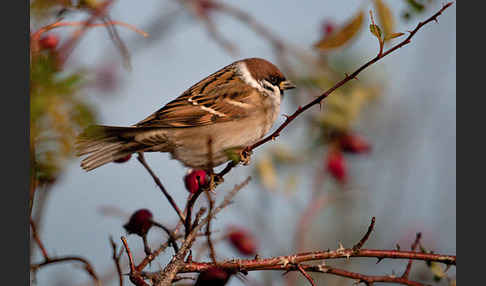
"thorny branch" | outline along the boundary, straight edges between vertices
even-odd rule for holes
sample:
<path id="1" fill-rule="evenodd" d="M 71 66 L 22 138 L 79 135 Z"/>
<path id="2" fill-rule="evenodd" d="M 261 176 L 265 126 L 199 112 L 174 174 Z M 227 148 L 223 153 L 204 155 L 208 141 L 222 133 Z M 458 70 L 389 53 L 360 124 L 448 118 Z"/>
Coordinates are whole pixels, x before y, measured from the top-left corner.
<path id="1" fill-rule="evenodd" d="M 82 35 L 85 34 L 89 26 L 94 23 L 98 19 L 102 19 L 106 14 L 108 9 L 114 1 L 112 0 L 107 0 L 102 2 L 97 5 L 96 9 L 92 9 L 91 16 L 85 21 L 84 25 L 77 29 L 69 39 L 59 48 L 60 62 L 63 63 L 67 60 L 72 51 L 81 38 Z"/>
<path id="2" fill-rule="evenodd" d="M 112 257 L 114 261 L 118 276 L 120 286 L 123 286 L 123 279 L 121 267 L 120 262 L 121 257 L 123 249 L 121 249 L 118 253 L 117 250 L 117 246 L 112 237 L 110 237 L 110 244 L 112 247 L 113 254 Z"/>
<path id="3" fill-rule="evenodd" d="M 211 237 L 211 220 L 209 220 L 206 226 L 206 230 L 207 244 L 209 248 L 209 250 L 210 256 L 213 262 L 216 263 L 216 255 L 213 243 Z M 209 213 L 212 213 L 214 208 L 214 201 L 211 195 L 211 194 L 214 190 L 214 172 L 211 168 L 211 181 L 207 190 L 205 190 L 205 191 L 209 206 Z M 208 160 L 211 167 L 213 164 L 213 142 L 211 137 L 209 137 L 208 140 L 207 144 L 208 150 Z"/>
<path id="4" fill-rule="evenodd" d="M 84 264 L 84 268 L 86 271 L 91 277 L 92 278 L 95 285 L 101 285 L 100 281 L 94 269 L 89 262 L 85 259 L 81 257 L 73 256 L 61 256 L 63 257 L 58 257 L 50 258 L 40 263 L 35 264 L 31 264 L 30 267 L 31 271 L 35 272 L 40 268 L 44 266 L 58 263 L 69 262 L 79 262 L 83 264 Z"/>
<path id="5" fill-rule="evenodd" d="M 282 256 L 267 258 L 243 259 L 226 260 L 218 263 L 200 262 L 189 261 L 184 264 L 179 265 L 179 273 L 200 272 L 207 270 L 212 267 L 217 266 L 229 272 L 235 273 L 262 270 L 272 270 L 310 272 L 317 272 L 330 274 L 354 279 L 369 285 L 375 282 L 383 282 L 417 286 L 422 284 L 409 280 L 408 277 L 396 277 L 391 275 L 385 276 L 373 276 L 365 275 L 331 267 L 323 263 L 317 266 L 304 264 L 304 262 L 344 258 L 349 259 L 352 257 L 372 257 L 380 259 L 388 258 L 395 259 L 409 259 L 440 262 L 449 265 L 456 265 L 456 256 L 409 251 L 360 249 L 368 239 L 374 227 L 375 220 L 373 219 L 366 233 L 354 247 L 348 249 L 341 247 L 335 250 L 331 250 L 302 253 L 286 256 Z M 156 277 L 160 273 L 143 273 L 147 277 Z"/>
<path id="6" fill-rule="evenodd" d="M 407 265 L 406 269 L 401 277 L 407 279 L 411 270 L 411 268 L 413 261 L 414 260 L 410 259 Z M 416 238 L 414 242 L 411 246 L 411 250 L 413 251 L 416 249 L 420 242 L 421 237 L 421 233 L 417 233 Z"/>
<path id="7" fill-rule="evenodd" d="M 91 277 L 95 285 L 101 285 L 100 281 L 94 269 L 90 263 L 85 259 L 81 257 L 74 256 L 54 257 L 50 257 L 47 252 L 37 232 L 35 224 L 30 217 L 30 224 L 32 231 L 32 235 L 35 241 L 41 250 L 43 257 L 44 261 L 40 263 L 30 265 L 30 270 L 34 273 L 39 269 L 44 266 L 57 263 L 70 262 L 79 262 L 83 264 L 86 271 Z"/>
<path id="8" fill-rule="evenodd" d="M 439 11 L 423 22 L 419 22 L 415 29 L 411 31 L 408 37 L 401 42 L 393 46 L 384 52 L 379 52 L 376 57 L 375 57 L 364 64 L 352 73 L 345 76 L 345 78 L 338 82 L 333 86 L 316 98 L 304 106 L 299 106 L 295 112 L 289 116 L 287 116 L 285 121 L 272 133 L 246 149 L 250 152 L 260 146 L 270 141 L 274 140 L 279 136 L 281 131 L 285 128 L 300 115 L 310 108 L 315 105 L 321 104 L 324 99 L 337 89 L 353 79 L 356 79 L 361 72 L 367 68 L 398 49 L 410 43 L 414 35 L 425 25 L 433 21 L 437 21 L 437 18 L 448 8 L 453 4 L 453 2 L 449 2 L 442 7 Z M 237 165 L 232 160 L 218 175 L 222 177 L 227 174 L 231 169 Z"/>
<path id="9" fill-rule="evenodd" d="M 302 274 L 309 282 L 312 286 L 315 286 L 316 285 L 313 279 L 306 271 L 303 267 L 302 265 L 297 265 L 298 270 L 302 273 Z"/>
<path id="10" fill-rule="evenodd" d="M 209 220 L 206 226 L 206 230 L 205 234 L 207 238 L 207 242 L 209 249 L 210 256 L 213 262 L 216 263 L 216 256 L 214 246 L 211 237 L 211 220 Z M 209 190 L 205 192 L 209 203 L 209 209 L 210 213 L 213 211 L 214 207 L 214 202 L 211 196 L 211 194 Z"/>
<path id="11" fill-rule="evenodd" d="M 185 231 L 186 237 L 188 236 L 192 229 L 191 221 L 192 217 L 192 211 L 195 203 L 197 199 L 201 194 L 204 190 L 206 188 L 200 188 L 197 192 L 193 194 L 190 197 L 186 206 L 186 218 L 187 218 L 184 222 L 185 227 Z"/>
<path id="12" fill-rule="evenodd" d="M 181 221 L 185 222 L 185 216 L 177 205 L 175 201 L 165 188 L 156 174 L 155 174 L 147 163 L 142 152 L 139 152 L 137 157 L 138 161 L 142 164 L 152 177 L 155 182 L 169 202 L 174 209 L 178 215 Z"/>
<path id="13" fill-rule="evenodd" d="M 140 271 L 143 269 L 159 255 L 167 249 L 171 243 L 170 244 L 170 240 L 162 244 L 155 250 L 149 255 L 148 255 L 136 266 L 136 270 L 139 271 Z M 179 235 L 175 237 L 177 238 L 175 239 L 182 238 L 182 235 Z"/>
<path id="14" fill-rule="evenodd" d="M 177 239 L 174 232 L 172 231 L 168 228 L 161 224 L 157 222 L 153 221 L 152 224 L 160 228 L 166 232 L 169 237 L 169 242 L 172 246 L 174 249 L 175 253 L 177 253 L 179 251 L 177 243 Z"/>
<path id="15" fill-rule="evenodd" d="M 42 242 L 39 237 L 34 221 L 30 217 L 30 224 L 32 232 L 32 236 L 40 249 L 42 253 L 43 257 L 45 261 L 49 260 L 49 257 L 45 248 Z"/>
<path id="16" fill-rule="evenodd" d="M 218 214 L 219 212 L 230 204 L 232 199 L 240 189 L 247 185 L 251 178 L 249 177 L 240 184 L 235 186 L 232 191 L 229 192 L 224 199 L 222 203 L 211 212 L 200 222 L 199 221 L 206 209 L 202 208 L 196 215 L 190 231 L 188 235 L 187 234 L 177 253 L 173 257 L 167 266 L 160 272 L 147 278 L 153 279 L 155 285 L 170 285 L 171 283 L 179 272 L 180 267 L 184 265 L 184 260 L 191 248 L 194 241 L 199 234 L 199 230 Z M 131 273 L 130 277 L 133 277 L 133 280 L 137 279 L 137 281 L 141 279 L 143 280 L 140 274 L 143 269 L 154 259 L 169 246 L 170 242 L 168 241 L 151 254 L 146 256 L 142 262 L 138 266 L 134 266 L 133 260 L 126 241 L 122 238 L 126 249 L 130 259 L 130 265 Z M 147 285 L 145 284 L 135 284 L 138 285 Z"/>
<path id="17" fill-rule="evenodd" d="M 374 228 L 375 222 L 376 220 L 374 216 L 371 221 L 371 223 L 366 233 L 360 241 L 355 245 L 354 245 L 352 249 L 355 251 L 359 251 L 363 246 L 365 244 Z M 413 248 L 412 250 L 414 250 Z"/>
<path id="18" fill-rule="evenodd" d="M 186 238 L 179 251 L 171 260 L 164 270 L 151 277 L 155 281 L 155 285 L 159 286 L 166 285 L 170 285 L 176 275 L 176 274 L 180 272 L 180 268 L 184 265 L 184 259 L 189 251 L 196 237 L 198 231 L 205 225 L 217 214 L 223 209 L 230 204 L 232 199 L 236 193 L 249 183 L 250 177 L 243 182 L 239 185 L 236 185 L 232 191 L 225 197 L 223 201 L 218 207 L 213 210 L 213 212 L 208 214 L 205 219 L 198 224 L 195 224 L 190 233 Z M 205 210 L 201 208 L 200 214 L 202 214 Z"/>
<path id="19" fill-rule="evenodd" d="M 129 276 L 130 280 L 134 285 L 141 286 L 148 286 L 148 285 L 141 276 L 137 269 L 136 269 L 132 254 L 129 247 L 125 237 L 122 236 L 121 239 L 126 251 L 127 255 L 129 259 L 129 263 L 130 271 Z"/>
<path id="20" fill-rule="evenodd" d="M 336 250 L 331 250 L 311 252 L 301 253 L 285 256 L 280 256 L 268 258 L 260 258 L 255 260 L 249 259 L 230 261 L 224 261 L 217 264 L 227 269 L 233 269 L 237 270 L 240 266 L 244 269 L 250 271 L 267 269 L 269 267 L 273 269 L 280 269 L 284 264 L 293 263 L 295 264 L 310 261 L 333 259 L 340 259 L 344 258 L 348 259 L 354 257 L 363 257 L 385 259 L 408 259 L 438 262 L 448 265 L 456 265 L 456 256 L 450 255 L 434 254 L 410 251 L 388 250 L 361 249 L 356 251 L 351 248 L 339 248 Z M 183 267 L 180 272 L 200 272 L 215 264 L 210 263 L 194 262 Z"/>
<path id="21" fill-rule="evenodd" d="M 75 27 L 79 26 L 94 27 L 98 27 L 102 26 L 106 27 L 115 25 L 122 26 L 131 30 L 138 33 L 144 37 L 149 37 L 148 33 L 141 30 L 130 24 L 120 21 L 113 20 L 109 21 L 106 21 L 102 23 L 89 23 L 86 21 L 81 21 L 63 22 L 59 21 L 41 28 L 34 33 L 31 37 L 32 41 L 38 40 L 42 34 L 50 30 L 60 27 Z"/>
<path id="22" fill-rule="evenodd" d="M 323 273 L 329 274 L 342 277 L 349 278 L 354 280 L 358 283 L 364 283 L 367 285 L 372 285 L 377 282 L 388 283 L 392 283 L 413 286 L 426 286 L 421 283 L 411 281 L 405 278 L 400 277 L 396 277 L 392 275 L 375 276 L 371 275 L 366 275 L 354 272 L 347 271 L 342 269 L 335 268 L 324 265 L 320 265 L 314 266 L 301 264 L 300 266 L 305 270 L 310 272 Z"/>

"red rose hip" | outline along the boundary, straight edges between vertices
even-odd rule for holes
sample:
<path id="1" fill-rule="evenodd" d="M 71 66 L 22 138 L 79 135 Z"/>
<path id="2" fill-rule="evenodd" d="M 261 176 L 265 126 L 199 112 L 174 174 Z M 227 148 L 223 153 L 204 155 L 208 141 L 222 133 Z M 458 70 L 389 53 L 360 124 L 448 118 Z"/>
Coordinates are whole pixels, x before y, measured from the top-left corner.
<path id="1" fill-rule="evenodd" d="M 371 150 L 371 146 L 365 139 L 360 136 L 353 134 L 345 134 L 339 138 L 339 143 L 342 151 L 345 152 L 356 154 L 365 153 L 369 152 Z"/>
<path id="2" fill-rule="evenodd" d="M 51 34 L 48 34 L 40 39 L 39 42 L 41 48 L 49 50 L 54 50 L 57 46 L 59 42 L 59 37 Z"/>
<path id="3" fill-rule="evenodd" d="M 133 213 L 128 222 L 123 226 L 128 233 L 131 234 L 133 233 L 138 235 L 142 237 L 144 237 L 152 226 L 153 224 L 153 216 L 151 212 L 147 209 L 140 209 Z"/>
<path id="4" fill-rule="evenodd" d="M 225 286 L 228 281 L 231 275 L 231 274 L 226 271 L 222 268 L 213 266 L 208 269 L 207 270 L 200 273 L 196 282 L 193 286 Z"/>
<path id="5" fill-rule="evenodd" d="M 187 190 L 191 193 L 195 193 L 202 187 L 206 186 L 209 181 L 209 178 L 207 174 L 204 170 L 192 170 L 191 172 L 184 177 L 185 186 Z"/>
<path id="6" fill-rule="evenodd" d="M 247 256 L 251 256 L 257 254 L 257 248 L 255 239 L 248 230 L 238 227 L 231 227 L 228 236 L 229 241 L 234 248 L 240 253 Z"/>
<path id="7" fill-rule="evenodd" d="M 347 179 L 347 165 L 343 155 L 341 151 L 337 150 L 331 150 L 328 154 L 326 161 L 326 168 L 329 173 L 338 181 L 342 183 L 344 183 Z"/>

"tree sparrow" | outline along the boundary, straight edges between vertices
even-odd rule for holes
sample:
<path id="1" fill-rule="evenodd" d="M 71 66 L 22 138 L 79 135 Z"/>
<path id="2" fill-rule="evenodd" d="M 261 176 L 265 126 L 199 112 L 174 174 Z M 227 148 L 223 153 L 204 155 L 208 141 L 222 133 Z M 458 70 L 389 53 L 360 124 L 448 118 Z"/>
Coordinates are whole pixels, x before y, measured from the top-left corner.
<path id="1" fill-rule="evenodd" d="M 169 152 L 172 157 L 190 168 L 207 169 L 220 165 L 230 160 L 228 150 L 240 152 L 262 138 L 269 130 L 278 116 L 283 90 L 295 88 L 295 85 L 288 81 L 275 65 L 263 59 L 249 58 L 232 63 L 194 85 L 177 98 L 143 120 L 130 127 L 99 126 L 89 126 L 77 139 L 76 145 L 77 155 L 90 155 L 81 161 L 81 167 L 88 171 L 136 152 Z"/>

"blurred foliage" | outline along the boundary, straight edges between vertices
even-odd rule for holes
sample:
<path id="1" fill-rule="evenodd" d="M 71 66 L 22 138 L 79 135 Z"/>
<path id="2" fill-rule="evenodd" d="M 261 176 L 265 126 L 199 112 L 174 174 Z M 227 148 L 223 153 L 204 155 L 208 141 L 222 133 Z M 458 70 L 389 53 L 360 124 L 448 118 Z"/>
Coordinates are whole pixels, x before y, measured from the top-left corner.
<path id="1" fill-rule="evenodd" d="M 84 75 L 83 71 L 64 72 L 62 68 L 58 66 L 56 50 L 49 50 L 37 53 L 32 56 L 30 68 L 30 110 L 31 115 L 30 122 L 30 137 L 35 147 L 35 177 L 41 182 L 52 182 L 59 174 L 65 162 L 72 154 L 73 139 L 80 129 L 95 121 L 95 113 L 93 107 L 89 105 L 77 94 L 82 87 Z"/>
<path id="2" fill-rule="evenodd" d="M 375 8 L 378 14 L 379 23 L 383 28 L 384 36 L 385 38 L 394 33 L 395 27 L 395 19 L 393 13 L 386 3 L 382 0 L 375 0 L 374 3 Z"/>
<path id="3" fill-rule="evenodd" d="M 31 139 L 34 143 L 36 177 L 43 181 L 51 181 L 56 178 L 62 169 L 63 163 L 72 153 L 72 140 L 76 131 L 95 120 L 95 111 L 79 95 L 87 74 L 82 71 L 66 72 L 62 64 L 57 61 L 58 51 L 53 47 L 31 54 Z M 316 51 L 315 62 L 316 67 L 309 67 L 307 63 L 297 63 L 303 65 L 303 70 L 308 70 L 308 74 L 300 74 L 292 78 L 298 85 L 301 91 L 308 95 L 304 98 L 311 99 L 319 91 L 325 90 L 335 83 L 353 63 L 349 60 L 343 65 L 332 65 L 333 52 L 341 50 L 353 42 L 364 28 L 367 20 L 365 9 L 363 7 L 340 25 L 328 24 L 321 38 L 313 45 Z M 364 81 L 349 83 L 337 91 L 324 102 L 325 112 L 309 112 L 309 131 L 316 140 L 311 145 L 325 147 L 336 140 L 336 135 L 352 133 L 361 112 L 373 99 L 381 96 L 381 88 L 377 84 Z M 86 12 L 111 1 L 85 0 L 76 1 L 66 0 L 35 0 L 30 2 L 31 17 L 39 22 L 55 18 L 67 10 L 72 11 L 80 10 Z M 372 0 L 370 8 L 377 12 L 378 24 L 372 23 L 370 30 L 379 40 L 381 48 L 385 42 L 404 34 L 395 32 L 396 21 L 393 10 L 388 6 L 387 0 Z M 266 189 L 275 189 L 277 181 L 274 164 L 283 165 L 276 157 L 278 153 L 271 151 L 255 167 Z M 405 0 L 407 13 L 411 15 L 423 12 L 431 1 Z M 126 49 L 116 33 L 111 32 L 110 36 L 124 56 L 128 59 Z M 240 158 L 232 150 L 228 150 L 230 157 L 236 161 Z M 297 150 L 292 152 L 286 151 L 288 156 L 306 152 Z M 203 2 L 205 6 L 212 7 L 211 1 Z M 290 166 L 300 163 L 296 161 L 286 163 Z M 295 102 L 295 108 L 303 102 Z"/>
<path id="4" fill-rule="evenodd" d="M 83 70 L 75 70 L 66 65 L 61 59 L 62 48 L 57 46 L 60 41 L 59 36 L 49 32 L 46 28 L 42 28 L 31 33 L 30 67 L 30 133 L 32 160 L 32 174 L 35 185 L 52 184 L 61 173 L 68 159 L 72 158 L 74 139 L 78 132 L 83 128 L 96 121 L 96 113 L 94 107 L 88 104 L 81 93 L 87 82 L 87 72 Z M 34 26 L 48 20 L 52 21 L 61 9 L 72 6 L 71 1 L 55 1 L 37 0 L 30 3 Z"/>
<path id="5" fill-rule="evenodd" d="M 300 142 L 291 148 L 278 144 L 273 144 L 255 165 L 256 177 L 267 190 L 283 189 L 287 193 L 294 188 L 299 179 L 294 167 L 302 166 L 315 159 L 327 160 L 327 154 L 317 155 L 328 149 L 330 145 L 338 143 L 339 138 L 347 134 L 354 134 L 354 128 L 359 122 L 360 116 L 367 106 L 371 104 L 382 95 L 382 87 L 374 81 L 359 80 L 351 82 L 335 91 L 322 103 L 321 107 L 315 107 L 306 114 L 307 122 L 303 127 L 307 129 L 308 139 Z M 314 73 L 310 75 L 294 79 L 300 90 L 299 100 L 293 99 L 293 108 L 297 109 L 302 104 L 308 102 L 336 83 L 335 79 L 344 74 L 347 64 L 342 62 L 335 66 L 330 64 L 326 60 L 328 69 L 332 71 L 331 75 L 323 73 Z M 283 175 L 280 179 L 277 174 L 283 172 L 276 172 L 277 168 L 294 169 L 291 175 Z M 294 185 L 290 189 L 286 188 L 287 184 Z M 343 182 L 341 177 L 337 182 Z"/>
<path id="6" fill-rule="evenodd" d="M 384 49 L 385 43 L 404 35 L 404 33 L 396 31 L 397 21 L 395 14 L 400 13 L 391 9 L 387 0 L 373 0 L 370 4 L 369 17 L 366 8 L 362 7 L 340 25 L 324 19 L 323 32 L 319 40 L 314 43 L 313 47 L 316 52 L 313 61 L 314 67 L 309 67 L 308 63 L 298 70 L 309 71 L 305 73 L 288 73 L 294 75 L 292 79 L 300 89 L 298 99 L 292 98 L 293 108 L 306 104 L 339 81 L 347 74 L 361 64 L 353 60 L 354 56 L 342 58 L 336 54 L 352 44 L 367 26 L 372 34 L 378 39 L 380 51 Z M 355 134 L 355 128 L 359 123 L 362 112 L 379 97 L 383 96 L 383 89 L 379 82 L 383 80 L 367 72 L 367 76 L 350 82 L 336 90 L 323 101 L 320 108 L 314 108 L 306 114 L 308 124 L 304 125 L 313 141 L 307 141 L 292 147 L 292 151 L 286 151 L 288 156 L 306 158 L 310 160 L 324 160 L 326 167 L 320 176 L 327 172 L 336 179 L 339 186 L 344 181 L 339 174 L 347 173 L 345 158 L 340 156 L 338 161 L 332 156 L 328 156 L 327 152 L 342 152 L 350 154 L 341 143 L 342 138 L 350 138 L 362 145 L 369 145 L 367 141 Z M 282 189 L 278 182 L 284 181 L 277 175 L 276 168 L 294 168 L 301 163 L 297 160 L 283 164 L 276 159 L 276 155 L 270 147 L 269 152 L 256 163 L 255 171 L 259 180 L 264 188 L 268 190 Z M 405 9 L 411 15 L 421 13 L 434 1 L 405 0 L 406 4 Z M 340 166 L 338 173 L 328 166 Z M 373 14 L 377 14 L 377 23 L 373 18 Z M 366 152 L 350 152 L 356 154 L 361 154 Z M 299 180 L 294 169 L 293 175 Z"/>
<path id="7" fill-rule="evenodd" d="M 361 11 L 352 18 L 352 19 L 337 31 L 329 34 L 325 34 L 323 38 L 317 42 L 314 46 L 316 48 L 323 51 L 329 51 L 334 49 L 339 48 L 346 44 L 357 35 L 363 25 L 365 14 Z"/>
<path id="8" fill-rule="evenodd" d="M 416 17 L 417 15 L 422 14 L 426 11 L 427 7 L 435 1 L 433 0 L 404 0 L 406 3 L 406 8 L 402 13 L 402 18 L 407 21 L 412 19 Z"/>
<path id="9" fill-rule="evenodd" d="M 106 92 L 113 88 L 116 84 L 114 66 L 104 67 L 100 70 L 72 68 L 66 62 L 72 50 L 83 36 L 83 32 L 91 20 L 80 22 L 65 22 L 64 18 L 78 12 L 90 19 L 95 16 L 104 23 L 104 27 L 108 30 L 111 42 L 112 40 L 123 56 L 124 63 L 129 63 L 128 51 L 113 25 L 107 24 L 111 20 L 107 12 L 107 7 L 114 1 L 82 0 L 78 1 L 60 0 L 35 0 L 30 2 L 31 16 L 31 27 L 37 27 L 36 31 L 31 31 L 30 54 L 30 131 L 32 162 L 33 187 L 44 184 L 52 184 L 61 173 L 67 161 L 72 158 L 75 136 L 85 127 L 95 122 L 97 113 L 94 106 L 90 105 L 83 96 L 83 90 L 89 86 L 96 87 Z M 64 26 L 79 26 L 78 30 L 61 38 L 49 30 Z"/>

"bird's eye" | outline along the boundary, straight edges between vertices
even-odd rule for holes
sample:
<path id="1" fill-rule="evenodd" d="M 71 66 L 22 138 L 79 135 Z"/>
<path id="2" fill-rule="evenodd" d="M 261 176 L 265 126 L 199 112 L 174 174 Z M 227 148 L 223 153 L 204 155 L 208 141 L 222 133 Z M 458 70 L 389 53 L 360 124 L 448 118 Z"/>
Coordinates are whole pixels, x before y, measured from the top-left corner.
<path id="1" fill-rule="evenodd" d="M 274 92 L 274 86 L 271 84 L 264 80 L 264 81 L 261 82 L 263 87 L 268 90 L 272 92 Z"/>

